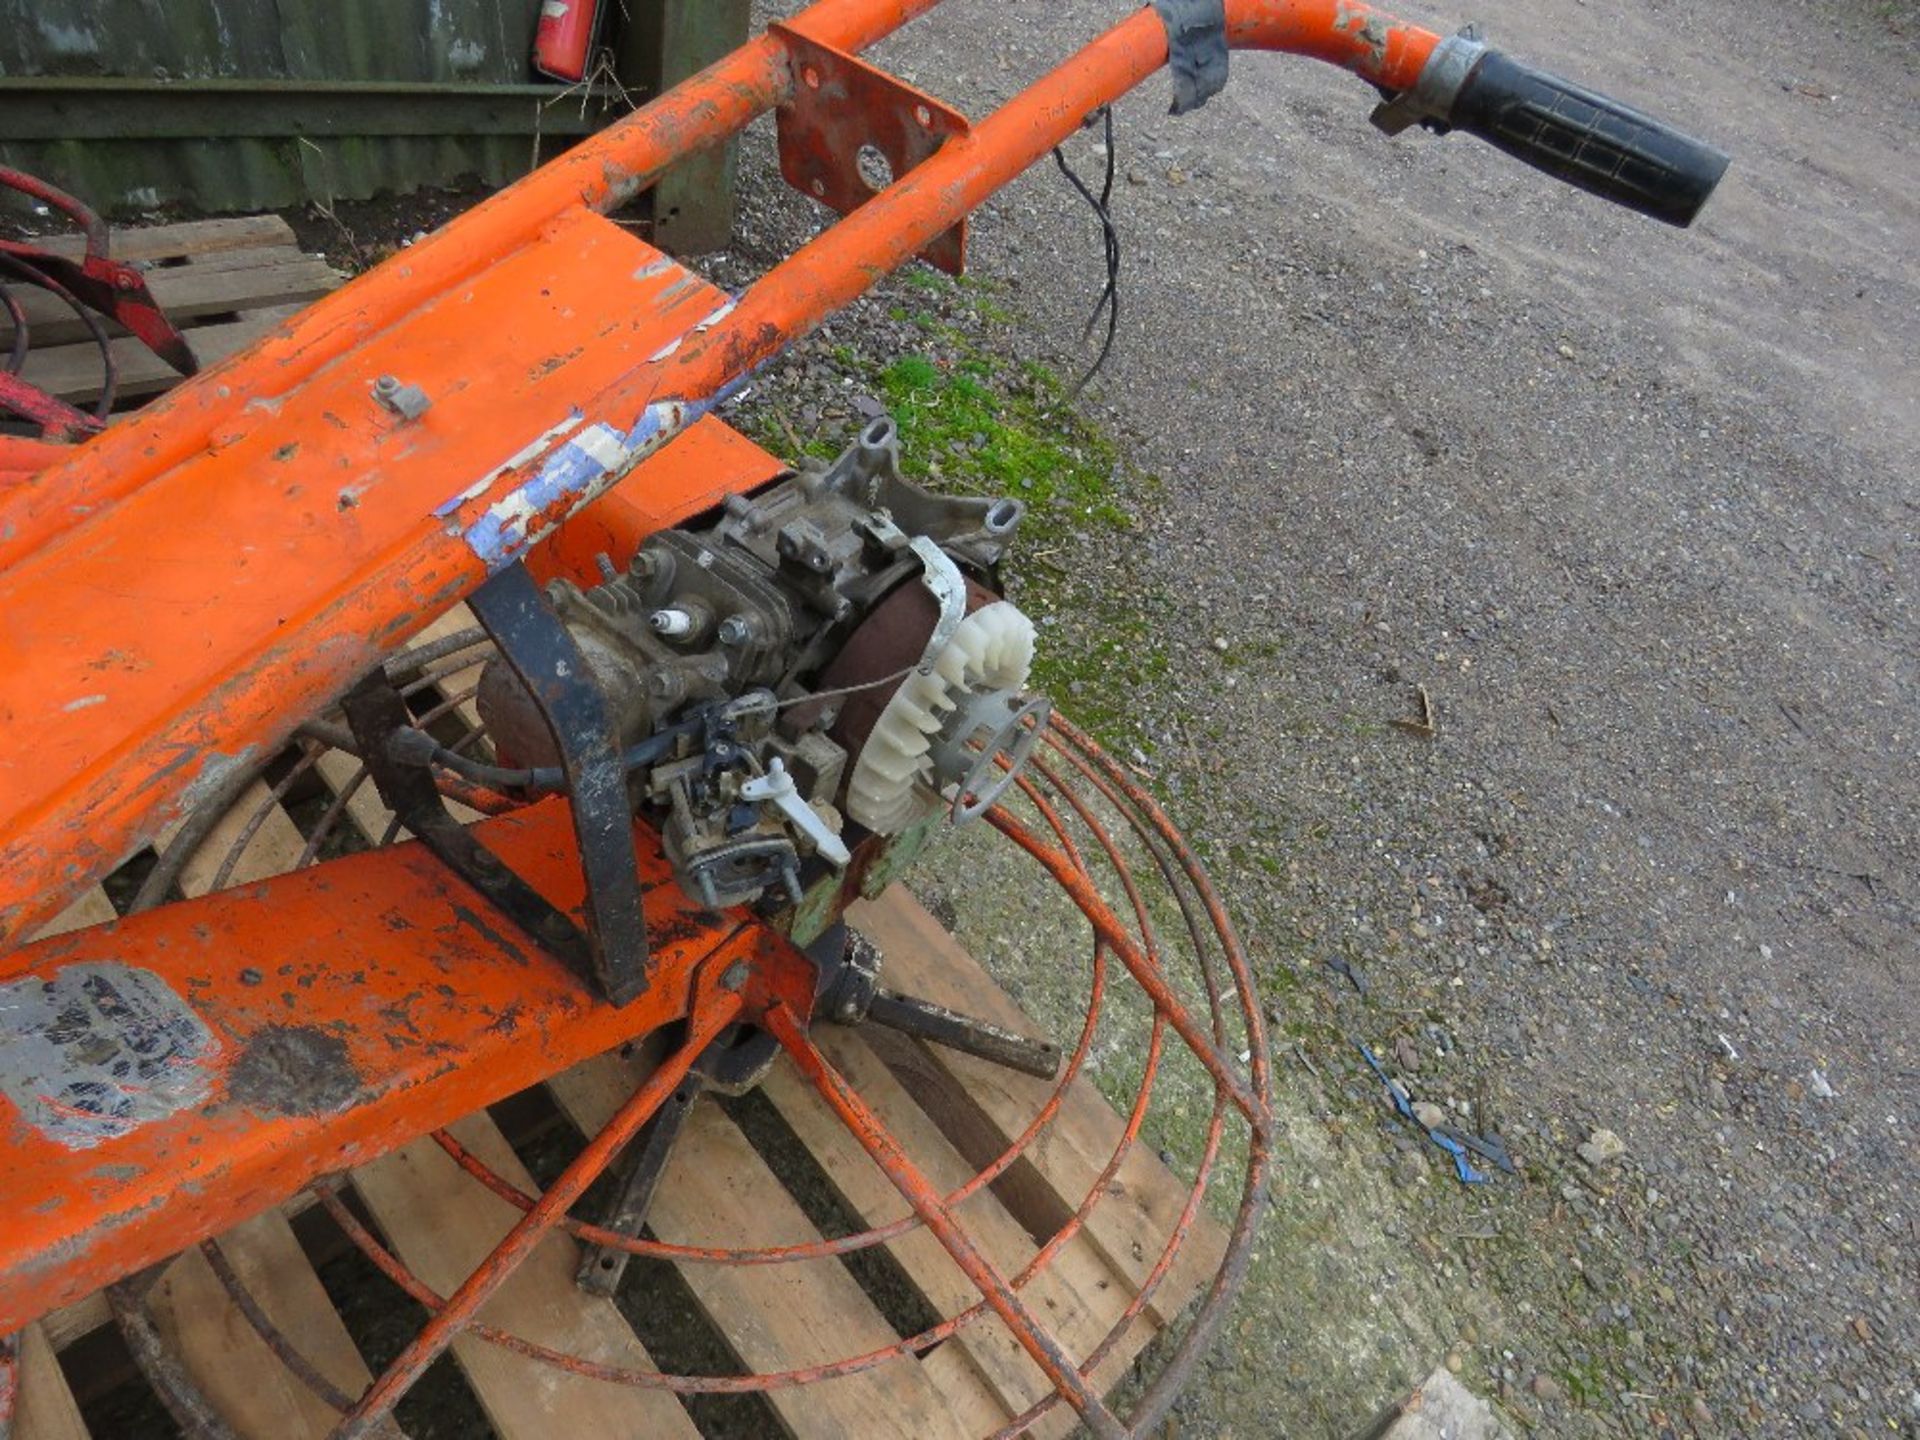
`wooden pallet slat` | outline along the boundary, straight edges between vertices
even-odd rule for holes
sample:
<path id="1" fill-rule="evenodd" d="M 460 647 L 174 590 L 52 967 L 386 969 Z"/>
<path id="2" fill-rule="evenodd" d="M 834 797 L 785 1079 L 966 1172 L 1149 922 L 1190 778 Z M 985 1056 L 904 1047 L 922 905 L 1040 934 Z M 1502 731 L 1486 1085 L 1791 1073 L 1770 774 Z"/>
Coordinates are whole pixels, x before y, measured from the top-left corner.
<path id="1" fill-rule="evenodd" d="M 1032 1023 L 978 963 L 912 896 L 897 886 L 877 901 L 861 902 L 849 911 L 848 922 L 872 939 L 887 959 L 889 982 L 902 990 L 1019 1031 Z M 1084 1232 L 1129 1284 L 1138 1288 L 1156 1263 L 1186 1201 L 1187 1189 L 1145 1146 L 1135 1144 L 1115 1174 L 1110 1195 L 1092 1213 Z M 1059 1203 L 1071 1210 L 1091 1188 L 1108 1162 L 1125 1126 L 1121 1118 L 1084 1078 L 1067 1089 L 1056 1123 L 1043 1132 L 1029 1152 L 1035 1171 L 1055 1187 Z M 916 1052 L 931 1069 L 923 1090 L 932 1095 L 956 1087 L 996 1128 L 999 1145 L 1021 1132 L 1047 1093 L 1050 1084 L 956 1052 L 923 1046 Z M 1225 1236 L 1216 1225 L 1198 1222 L 1147 1312 L 1163 1326 L 1216 1271 L 1225 1251 Z"/>
<path id="2" fill-rule="evenodd" d="M 861 1036 L 833 1026 L 822 1026 L 817 1036 L 822 1050 L 893 1132 L 932 1181 L 945 1192 L 957 1188 L 975 1172 Z M 1076 1236 L 1025 1289 L 1022 1295 L 1071 1356 L 1084 1357 L 1105 1336 L 1133 1293 L 1084 1236 Z M 904 1213 L 904 1205 L 891 1183 L 793 1070 L 783 1067 L 768 1078 L 767 1093 L 858 1213 L 870 1224 L 885 1223 Z M 960 1333 L 960 1347 L 994 1387 L 1004 1409 L 994 1426 L 1022 1412 L 1052 1389 L 1048 1381 L 997 1316 L 987 1315 Z M 989 1187 L 969 1199 L 957 1212 L 984 1253 L 1008 1277 L 1031 1261 L 1039 1246 Z M 893 1252 L 942 1314 L 952 1314 L 974 1303 L 980 1295 L 930 1233 L 918 1228 Z"/>
<path id="3" fill-rule="evenodd" d="M 336 1426 L 339 1416 L 273 1354 L 220 1283 L 208 1261 L 195 1249 L 178 1258 L 156 1285 L 149 1302 L 155 1323 L 211 1404 L 238 1433 L 283 1436 L 290 1440 L 320 1440 Z M 301 1354 L 346 1395 L 357 1395 L 371 1383 L 371 1374 L 281 1211 L 270 1211 L 218 1237 L 216 1243 L 255 1300 Z M 181 870 L 180 887 L 190 897 L 210 892 L 226 856 L 252 818 L 264 809 L 264 817 L 227 878 L 230 885 L 245 884 L 295 867 L 305 840 L 263 782 L 256 782 L 212 829 Z"/>
<path id="4" fill-rule="evenodd" d="M 60 1367 L 54 1349 L 40 1325 L 29 1325 L 21 1336 L 18 1366 L 19 1388 L 14 1426 L 14 1440 L 90 1440 L 89 1432 Z"/>
<path id="5" fill-rule="evenodd" d="M 150 262 L 209 255 L 238 249 L 297 244 L 293 230 L 282 217 L 272 214 L 186 221 L 164 225 L 112 229 L 110 236 L 110 252 L 114 259 L 129 262 Z M 74 231 L 36 240 L 35 244 L 53 253 L 76 259 L 85 253 L 84 238 Z"/>
<path id="6" fill-rule="evenodd" d="M 97 886 L 81 894 L 62 912 L 35 935 L 35 941 L 115 919 L 117 914 L 104 889 Z"/>
<path id="7" fill-rule="evenodd" d="M 338 1425 L 339 1415 L 278 1359 L 228 1295 L 207 1259 L 196 1248 L 181 1255 L 155 1285 L 147 1302 L 155 1325 L 212 1406 L 238 1434 L 283 1437 L 287 1440 L 323 1440 Z M 372 1378 L 283 1215 L 272 1210 L 222 1236 L 216 1243 L 260 1306 L 309 1362 L 347 1395 L 358 1395 Z"/>
<path id="8" fill-rule="evenodd" d="M 21 378 L 83 409 L 95 404 L 101 394 L 104 377 L 97 349 L 90 343 L 30 350 Z M 203 369 L 236 353 L 266 336 L 285 318 L 301 307 L 280 305 L 256 311 L 239 320 L 190 328 L 185 333 Z M 176 371 L 131 336 L 110 341 L 117 372 L 117 396 L 122 399 L 150 396 L 170 388 L 180 378 Z"/>
<path id="9" fill-rule="evenodd" d="M 323 259 L 289 247 L 227 252 L 207 263 L 196 262 L 148 273 L 148 290 L 178 328 L 185 330 L 198 355 L 199 347 L 192 323 L 210 315 L 227 315 L 292 304 L 304 304 L 338 287 L 342 277 Z M 97 352 L 86 323 L 63 300 L 46 291 L 22 286 L 17 290 L 35 352 L 52 362 L 63 347 L 78 346 L 97 363 Z M 116 323 L 103 321 L 112 335 L 126 334 Z M 11 326 L 0 328 L 0 339 L 11 335 Z"/>
<path id="10" fill-rule="evenodd" d="M 899 1338 L 838 1260 L 771 1266 L 683 1265 L 682 1276 L 737 1356 L 753 1370 L 790 1369 L 876 1348 Z M 820 1234 L 734 1123 L 714 1103 L 694 1106 L 655 1197 L 648 1224 L 666 1243 L 762 1246 L 809 1243 Z M 942 1394 L 909 1358 L 868 1371 L 815 1384 L 768 1391 L 767 1399 L 797 1438 L 898 1434 L 965 1440 L 971 1432 L 959 1427 Z M 599 1132 L 645 1077 L 640 1065 L 608 1055 L 553 1078 L 548 1087 L 568 1117 L 586 1134 Z"/>

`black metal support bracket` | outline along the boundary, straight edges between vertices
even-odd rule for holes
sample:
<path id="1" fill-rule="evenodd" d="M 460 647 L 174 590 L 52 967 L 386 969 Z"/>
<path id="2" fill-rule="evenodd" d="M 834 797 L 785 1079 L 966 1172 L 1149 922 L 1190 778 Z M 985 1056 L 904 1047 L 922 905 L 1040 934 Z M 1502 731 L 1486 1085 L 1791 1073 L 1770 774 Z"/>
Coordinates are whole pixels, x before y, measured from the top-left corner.
<path id="1" fill-rule="evenodd" d="M 534 700 L 552 736 L 564 771 L 585 882 L 586 936 L 593 972 L 608 999 L 621 1006 L 648 989 L 648 944 L 623 758 L 608 706 L 583 655 L 536 580 L 517 563 L 496 574 L 469 598 L 469 606 Z"/>
<path id="2" fill-rule="evenodd" d="M 779 1054 L 778 1042 L 770 1032 L 736 1024 L 723 1031 L 700 1056 L 680 1086 L 664 1101 L 642 1134 L 627 1149 L 626 1171 L 619 1194 L 605 1215 L 604 1227 L 630 1237 L 639 1237 L 671 1155 L 696 1102 L 705 1094 L 738 1095 L 758 1084 Z M 612 1296 L 617 1290 L 633 1252 L 610 1245 L 586 1246 L 575 1276 L 580 1287 L 593 1295 Z"/>
<path id="3" fill-rule="evenodd" d="M 551 904 L 449 814 L 429 768 L 395 754 L 393 739 L 414 725 L 402 696 L 380 667 L 368 674 L 342 701 L 346 718 L 382 800 L 430 851 L 552 955 L 566 963 L 616 1005 L 625 1005 L 648 989 L 648 944 L 623 760 L 604 700 L 578 647 L 525 567 L 516 564 L 493 577 L 470 598 L 470 606 L 535 700 L 561 757 L 585 882 L 586 930 Z"/>
<path id="4" fill-rule="evenodd" d="M 897 994 L 879 984 L 883 960 L 873 943 L 841 923 L 808 947 L 807 953 L 821 967 L 815 1011 L 820 1018 L 846 1026 L 870 1023 L 1043 1079 L 1054 1079 L 1062 1059 L 1055 1044 L 1030 1038 L 916 997 Z"/>
<path id="5" fill-rule="evenodd" d="M 343 698 L 345 716 L 380 797 L 407 830 L 423 843 L 430 852 L 544 949 L 570 966 L 588 984 L 596 977 L 587 939 L 569 917 L 554 907 L 449 813 L 429 769 L 397 760 L 390 747 L 391 737 L 413 725 L 404 700 L 382 668 L 376 667 Z"/>
<path id="6" fill-rule="evenodd" d="M 630 1160 L 619 1194 L 602 1221 L 603 1227 L 629 1237 L 639 1237 L 674 1148 L 697 1101 L 705 1091 L 705 1081 L 696 1073 L 690 1073 L 654 1114 L 642 1136 L 629 1147 Z M 591 1295 L 612 1296 L 617 1290 L 632 1256 L 630 1251 L 610 1245 L 585 1246 L 576 1274 L 576 1283 Z"/>

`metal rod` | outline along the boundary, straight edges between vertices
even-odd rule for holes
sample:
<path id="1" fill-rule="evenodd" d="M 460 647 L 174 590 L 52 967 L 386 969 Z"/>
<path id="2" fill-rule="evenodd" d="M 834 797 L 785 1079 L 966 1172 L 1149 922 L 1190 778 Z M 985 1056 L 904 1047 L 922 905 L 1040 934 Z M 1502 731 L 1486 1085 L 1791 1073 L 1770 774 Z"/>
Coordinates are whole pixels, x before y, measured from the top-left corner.
<path id="1" fill-rule="evenodd" d="M 1090 1431 L 1104 1440 L 1124 1440 L 1129 1433 L 1039 1319 L 946 1208 L 940 1194 L 869 1107 L 814 1046 L 797 1017 L 781 1002 L 770 1008 L 765 1021 L 795 1063 L 932 1232 L 1054 1386 L 1075 1408 Z"/>
<path id="2" fill-rule="evenodd" d="M 878 990 L 870 1001 L 865 1019 L 874 1024 L 941 1045 L 1044 1080 L 1052 1080 L 1058 1072 L 1060 1056 L 1056 1045 L 1033 1039 L 920 999 Z"/>
<path id="3" fill-rule="evenodd" d="M 689 1076 L 666 1101 L 638 1145 L 622 1189 L 605 1222 L 607 1228 L 626 1235 L 639 1236 L 674 1148 L 705 1086 L 696 1076 Z M 594 1245 L 585 1247 L 576 1277 L 581 1288 L 596 1295 L 611 1296 L 617 1291 L 633 1253 L 619 1247 Z"/>
<path id="4" fill-rule="evenodd" d="M 1101 939 L 1108 943 L 1218 1084 L 1262 1135 L 1272 1127 L 1272 1117 L 1243 1079 L 1232 1071 L 1212 1040 L 1167 983 L 1164 975 L 1147 959 L 1090 881 L 1073 867 L 1061 853 L 1037 839 L 1022 824 L 1002 811 L 989 812 L 988 821 L 1029 852 L 1071 897 Z"/>
<path id="5" fill-rule="evenodd" d="M 705 1047 L 731 1021 L 742 1005 L 738 994 L 712 987 L 690 1017 L 686 1042 L 646 1081 L 450 1298 L 356 1404 L 336 1432 L 337 1440 L 363 1440 L 510 1276 L 676 1088 Z"/>

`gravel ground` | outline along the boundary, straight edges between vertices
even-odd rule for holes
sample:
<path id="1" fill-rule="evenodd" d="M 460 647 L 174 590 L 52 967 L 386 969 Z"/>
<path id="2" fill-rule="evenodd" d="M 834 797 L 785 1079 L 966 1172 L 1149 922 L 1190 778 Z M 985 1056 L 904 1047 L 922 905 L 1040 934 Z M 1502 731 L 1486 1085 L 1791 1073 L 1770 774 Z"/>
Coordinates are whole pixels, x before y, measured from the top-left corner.
<path id="1" fill-rule="evenodd" d="M 1118 109 L 1124 324 L 1112 359 L 1080 409 L 1123 447 L 1133 528 L 1096 525 L 1052 539 L 1049 643 L 1090 652 L 1122 603 L 1158 664 L 1130 667 L 1106 737 L 1147 769 L 1217 865 L 1288 1033 L 1320 1065 L 1285 1073 L 1286 1176 L 1273 1237 L 1224 1349 L 1178 1412 L 1181 1434 L 1349 1434 L 1396 1388 L 1445 1358 L 1522 1423 L 1548 1435 L 1914 1435 L 1920 1424 L 1916 1013 L 1920 654 L 1916 634 L 1920 166 L 1913 153 L 1915 27 L 1905 7 L 1717 0 L 1544 0 L 1480 16 L 1512 51 L 1667 114 L 1732 150 L 1737 166 L 1696 230 L 1676 234 L 1557 188 L 1467 139 L 1379 138 L 1351 77 L 1280 59 L 1236 58 L 1234 85 L 1198 116 L 1169 120 L 1159 85 Z M 893 283 L 771 374 L 759 418 L 812 439 L 858 423 L 876 366 L 903 352 L 950 362 L 975 341 L 1071 369 L 1098 278 L 1097 231 L 1056 175 L 1038 169 L 980 216 L 973 258 L 996 303 Z M 951 4 L 881 56 L 977 114 L 1116 13 L 1097 0 L 1037 5 Z M 1365 1038 L 1422 1097 L 1505 1135 L 1525 1176 L 1469 1192 L 1384 1114 L 1346 1039 Z M 741 280 L 818 217 L 766 177 L 764 134 L 750 139 L 740 244 L 716 270 Z M 1357 1343 L 1329 1306 L 1378 1312 Z M 1289 1228 L 1309 1203 L 1340 1233 Z M 1430 739 L 1390 723 L 1414 716 L 1431 703 Z M 915 325 L 931 303 L 949 328 Z"/>

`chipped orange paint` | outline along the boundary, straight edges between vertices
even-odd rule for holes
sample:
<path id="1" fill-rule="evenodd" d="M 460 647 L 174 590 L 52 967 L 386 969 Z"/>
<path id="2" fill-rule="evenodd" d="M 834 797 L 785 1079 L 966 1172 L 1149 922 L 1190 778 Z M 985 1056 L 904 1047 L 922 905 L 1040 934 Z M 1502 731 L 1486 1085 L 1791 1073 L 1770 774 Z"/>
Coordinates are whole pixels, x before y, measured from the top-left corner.
<path id="1" fill-rule="evenodd" d="M 655 458 L 644 463 L 631 478 L 589 505 L 528 555 L 527 564 L 536 578 L 545 581 L 562 576 L 586 587 L 601 582 L 597 558 L 603 555 L 624 569 L 647 536 L 658 528 L 657 510 L 638 498 L 659 486 L 677 490 L 698 486 L 698 476 L 725 475 L 733 488 L 746 493 L 772 480 L 786 469 L 783 463 L 714 416 L 699 421 Z"/>
<path id="2" fill-rule="evenodd" d="M 271 417 L 285 391 L 356 348 L 379 342 L 387 326 L 518 249 L 538 244 L 545 224 L 574 209 L 613 210 L 646 188 L 677 158 L 732 133 L 781 101 L 790 85 L 785 50 L 764 35 L 526 177 L 341 289 L 307 307 L 258 343 L 196 376 L 78 450 L 73 459 L 19 494 L 0 497 L 0 569 L 212 442 L 221 430 L 248 414 Z M 820 41 L 847 49 L 864 49 L 939 2 L 934 0 L 820 0 L 789 22 Z"/>

